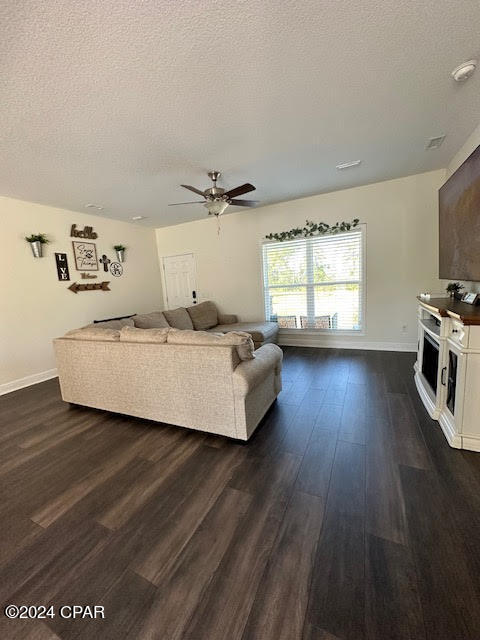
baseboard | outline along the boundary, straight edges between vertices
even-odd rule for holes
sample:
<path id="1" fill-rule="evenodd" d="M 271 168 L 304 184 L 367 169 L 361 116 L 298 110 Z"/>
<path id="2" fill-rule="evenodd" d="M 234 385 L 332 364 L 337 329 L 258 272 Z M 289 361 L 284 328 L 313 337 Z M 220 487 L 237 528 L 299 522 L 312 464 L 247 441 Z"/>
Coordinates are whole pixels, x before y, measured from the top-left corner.
<path id="1" fill-rule="evenodd" d="M 0 396 L 17 390 L 26 387 L 57 377 L 58 373 L 56 368 L 52 369 L 35 374 L 6 383 L 0 385 Z"/>
<path id="2" fill-rule="evenodd" d="M 458 434 L 456 434 L 452 424 L 451 424 L 449 419 L 442 413 L 441 413 L 438 419 L 438 421 L 447 441 L 451 447 L 456 448 L 469 448 L 467 447 L 462 447 L 462 437 Z"/>
<path id="3" fill-rule="evenodd" d="M 396 351 L 401 352 L 417 352 L 417 343 L 411 343 L 380 342 L 364 341 L 352 341 L 336 336 L 321 337 L 317 336 L 285 336 L 279 335 L 278 344 L 282 346 L 317 347 L 318 348 L 339 348 L 361 350 Z"/>
<path id="4" fill-rule="evenodd" d="M 478 452 L 480 452 L 480 439 L 478 438 L 468 437 L 462 436 L 462 449 Z"/>

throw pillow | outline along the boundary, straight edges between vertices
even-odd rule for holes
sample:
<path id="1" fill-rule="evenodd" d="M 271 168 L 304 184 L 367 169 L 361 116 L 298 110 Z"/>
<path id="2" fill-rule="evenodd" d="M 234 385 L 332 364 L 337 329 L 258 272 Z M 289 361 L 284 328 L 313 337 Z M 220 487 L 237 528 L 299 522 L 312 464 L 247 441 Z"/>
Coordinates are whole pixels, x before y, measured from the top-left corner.
<path id="1" fill-rule="evenodd" d="M 164 311 L 163 313 L 169 325 L 177 329 L 186 330 L 193 330 L 193 324 L 191 319 L 186 309 L 182 307 L 177 309 Z"/>
<path id="2" fill-rule="evenodd" d="M 195 330 L 205 330 L 214 327 L 218 324 L 218 312 L 215 303 L 210 301 L 206 301 L 199 304 L 190 306 L 186 309 L 192 321 Z"/>
<path id="3" fill-rule="evenodd" d="M 167 321 L 164 315 L 161 311 L 157 311 L 152 313 L 144 314 L 139 314 L 134 316 L 133 321 L 135 327 L 143 329 L 163 328 L 167 328 L 170 326 Z"/>

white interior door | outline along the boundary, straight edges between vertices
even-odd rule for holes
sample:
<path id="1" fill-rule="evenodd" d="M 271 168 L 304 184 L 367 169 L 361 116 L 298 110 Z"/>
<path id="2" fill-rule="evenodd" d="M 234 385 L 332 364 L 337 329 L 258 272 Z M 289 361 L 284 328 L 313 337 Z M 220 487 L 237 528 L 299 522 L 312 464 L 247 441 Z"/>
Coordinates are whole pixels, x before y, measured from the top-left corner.
<path id="1" fill-rule="evenodd" d="M 164 275 L 165 279 L 166 297 L 167 308 L 172 309 L 179 307 L 186 307 L 197 303 L 196 284 L 195 262 L 193 254 L 182 254 L 184 255 L 165 257 L 163 259 Z"/>

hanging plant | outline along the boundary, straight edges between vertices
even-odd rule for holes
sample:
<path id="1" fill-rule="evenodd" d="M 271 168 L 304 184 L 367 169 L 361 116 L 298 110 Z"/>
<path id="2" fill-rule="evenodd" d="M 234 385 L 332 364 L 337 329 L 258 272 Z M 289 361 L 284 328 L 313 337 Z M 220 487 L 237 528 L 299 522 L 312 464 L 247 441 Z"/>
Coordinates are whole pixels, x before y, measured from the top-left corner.
<path id="1" fill-rule="evenodd" d="M 319 235 L 332 234 L 349 231 L 359 225 L 359 219 L 355 219 L 350 222 L 337 222 L 332 226 L 324 222 L 315 223 L 306 219 L 305 227 L 300 227 L 294 228 L 288 231 L 284 231 L 277 233 L 270 233 L 264 237 L 269 240 L 286 241 L 301 237 L 306 238 Z"/>
<path id="2" fill-rule="evenodd" d="M 43 256 L 43 245 L 49 243 L 49 240 L 44 233 L 32 234 L 24 239 L 30 244 L 34 258 L 39 258 Z"/>
<path id="3" fill-rule="evenodd" d="M 118 262 L 122 263 L 125 259 L 125 252 L 126 248 L 123 244 L 118 244 L 113 247 L 116 252 Z"/>

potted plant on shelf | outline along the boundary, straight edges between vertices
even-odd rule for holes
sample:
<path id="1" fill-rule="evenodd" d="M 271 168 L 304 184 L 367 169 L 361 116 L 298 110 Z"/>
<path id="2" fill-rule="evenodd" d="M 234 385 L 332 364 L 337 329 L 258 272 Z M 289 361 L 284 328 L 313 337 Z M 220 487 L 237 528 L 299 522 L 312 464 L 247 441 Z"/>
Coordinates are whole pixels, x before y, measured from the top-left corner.
<path id="1" fill-rule="evenodd" d="M 116 252 L 118 262 L 123 263 L 125 259 L 125 252 L 126 248 L 124 245 L 118 244 L 113 247 Z"/>
<path id="2" fill-rule="evenodd" d="M 32 234 L 24 239 L 30 244 L 32 251 L 34 258 L 39 258 L 43 256 L 43 245 L 49 243 L 48 239 L 44 233 L 40 233 L 38 234 Z"/>
<path id="3" fill-rule="evenodd" d="M 460 291 L 465 287 L 458 282 L 451 282 L 447 285 L 446 290 L 448 294 L 449 292 L 450 297 L 455 298 L 460 298 Z"/>

